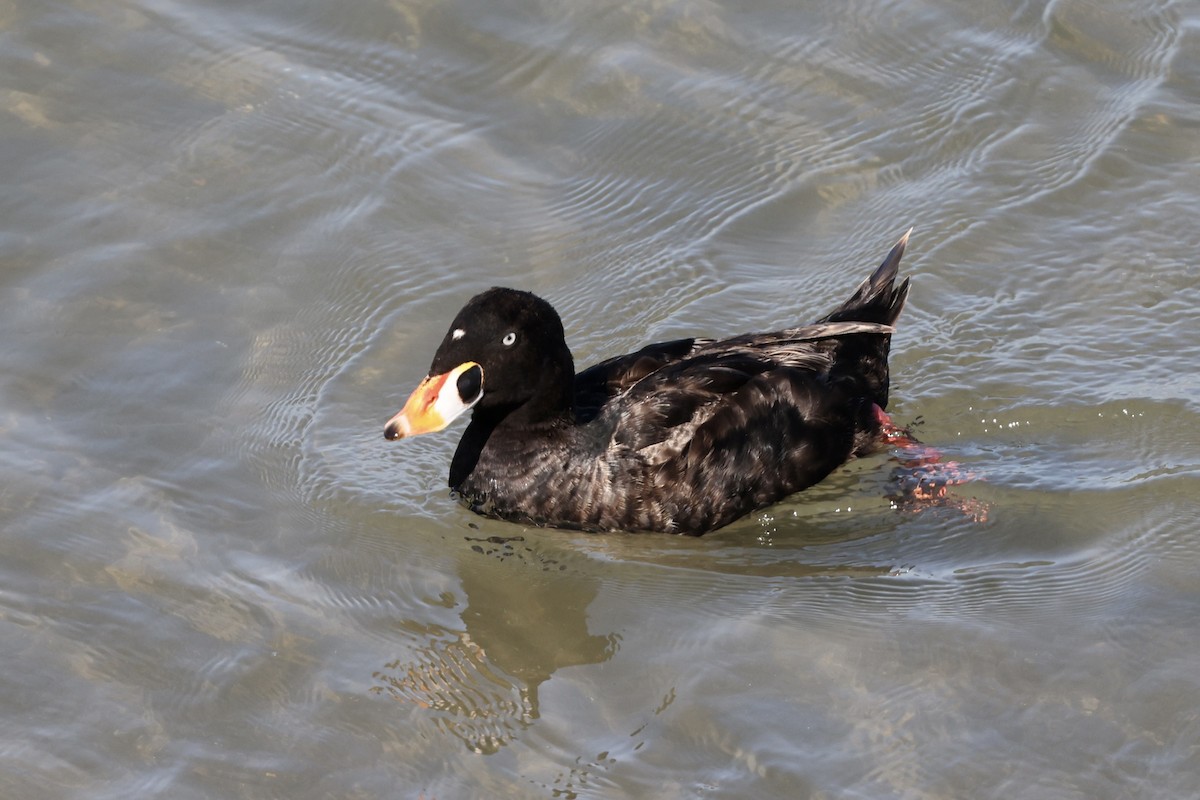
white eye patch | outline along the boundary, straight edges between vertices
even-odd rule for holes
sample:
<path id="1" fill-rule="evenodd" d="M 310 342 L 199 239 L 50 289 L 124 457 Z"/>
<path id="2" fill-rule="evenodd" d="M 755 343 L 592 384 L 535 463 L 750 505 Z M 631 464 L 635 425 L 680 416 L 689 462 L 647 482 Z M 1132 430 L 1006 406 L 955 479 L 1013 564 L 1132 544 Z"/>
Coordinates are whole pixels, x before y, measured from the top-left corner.
<path id="1" fill-rule="evenodd" d="M 451 334 L 451 338 L 454 340 L 458 340 L 462 338 L 465 334 L 465 330 L 460 328 L 458 329 L 454 329 Z"/>
<path id="2" fill-rule="evenodd" d="M 504 336 L 502 340 L 502 344 L 506 346 L 510 346 L 516 342 L 516 336 L 515 332 L 509 332 Z"/>

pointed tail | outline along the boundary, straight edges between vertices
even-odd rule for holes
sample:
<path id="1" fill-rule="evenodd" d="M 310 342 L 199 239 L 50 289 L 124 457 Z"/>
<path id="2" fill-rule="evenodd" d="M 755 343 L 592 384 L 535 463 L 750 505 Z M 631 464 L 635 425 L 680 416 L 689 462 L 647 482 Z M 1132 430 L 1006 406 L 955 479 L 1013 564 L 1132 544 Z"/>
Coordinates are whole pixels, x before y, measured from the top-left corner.
<path id="1" fill-rule="evenodd" d="M 852 296 L 835 310 L 819 322 L 857 321 L 893 325 L 902 311 L 909 289 L 909 279 L 905 278 L 899 285 L 895 285 L 899 263 L 905 251 L 912 228 L 910 228 L 893 247 L 877 270 L 859 285 Z"/>

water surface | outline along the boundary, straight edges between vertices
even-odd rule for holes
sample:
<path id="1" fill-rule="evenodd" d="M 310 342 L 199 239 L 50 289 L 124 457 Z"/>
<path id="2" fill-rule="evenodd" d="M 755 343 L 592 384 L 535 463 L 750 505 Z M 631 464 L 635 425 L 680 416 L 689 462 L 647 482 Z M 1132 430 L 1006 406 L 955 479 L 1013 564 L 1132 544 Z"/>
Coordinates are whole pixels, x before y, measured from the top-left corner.
<path id="1" fill-rule="evenodd" d="M 1200 783 L 1200 481 L 1200 273 L 1200 9 L 1178 2 L 659 3 L 328 2 L 15 1 L 0 9 L 0 397 L 0 796 L 17 798 L 742 797 L 1185 797 Z M 908 226 L 917 226 L 903 267 L 915 285 L 893 347 L 893 413 L 975 478 L 956 490 L 988 513 L 893 507 L 894 453 L 850 465 L 817 488 L 702 539 L 535 531 L 471 516 L 443 488 L 457 432 L 393 444 L 381 428 L 423 374 L 453 314 L 472 293 L 499 283 L 534 290 L 557 305 L 580 365 L 676 335 L 732 334 L 813 319 L 840 301 Z"/>

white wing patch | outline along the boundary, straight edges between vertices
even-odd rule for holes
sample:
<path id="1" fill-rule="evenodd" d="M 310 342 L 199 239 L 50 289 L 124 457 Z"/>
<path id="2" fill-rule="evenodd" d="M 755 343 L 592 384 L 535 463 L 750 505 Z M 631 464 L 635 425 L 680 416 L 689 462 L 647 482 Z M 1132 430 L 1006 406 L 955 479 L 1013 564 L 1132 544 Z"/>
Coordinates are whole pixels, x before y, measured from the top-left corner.
<path id="1" fill-rule="evenodd" d="M 465 334 L 465 330 L 461 328 L 452 330 L 451 338 L 454 340 L 458 340 L 462 338 Z"/>

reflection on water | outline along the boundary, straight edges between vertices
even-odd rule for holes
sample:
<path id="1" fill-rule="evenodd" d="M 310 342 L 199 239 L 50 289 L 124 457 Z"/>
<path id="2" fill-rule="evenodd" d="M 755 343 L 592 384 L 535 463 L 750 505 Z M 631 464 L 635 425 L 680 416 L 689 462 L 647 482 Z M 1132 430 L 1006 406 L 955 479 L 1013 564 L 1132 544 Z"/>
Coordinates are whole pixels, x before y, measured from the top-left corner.
<path id="1" fill-rule="evenodd" d="M 483 559 L 514 560 L 537 574 L 523 576 L 475 565 L 462 571 L 466 606 L 462 613 L 463 630 L 418 631 L 425 641 L 416 648 L 416 661 L 395 660 L 375 675 L 381 686 L 373 688 L 435 712 L 438 724 L 478 753 L 495 752 L 540 716 L 538 688 L 561 668 L 606 662 L 617 650 L 619 636 L 589 634 L 586 611 L 599 589 L 598 579 L 565 572 L 567 568 L 523 545 L 524 538 L 493 536 L 474 540 L 470 551 Z"/>
<path id="2" fill-rule="evenodd" d="M 508 677 L 488 660 L 485 652 L 464 630 L 454 640 L 436 639 L 424 648 L 417 648 L 417 663 L 390 662 L 375 676 L 384 686 L 372 689 L 384 691 L 399 700 L 406 700 L 435 713 L 435 719 L 440 728 L 461 740 L 475 753 L 493 753 L 518 735 L 519 730 L 537 718 L 536 685 L 532 690 L 520 680 Z M 440 637 L 450 632 L 439 632 Z"/>
<path id="3" fill-rule="evenodd" d="M 1191 797 L 1199 780 L 1200 540 L 1195 534 L 1200 458 L 1197 220 L 1200 216 L 1200 6 L 1154 0 L 1016 2 L 536 2 L 264 0 L 256 4 L 15 0 L 0 7 L 0 647 L 0 796 L 17 798 L 240 797 Z M 894 508 L 898 450 L 852 464 L 815 488 L 703 540 L 527 530 L 471 516 L 444 489 L 454 435 L 388 448 L 377 423 L 424 371 L 446 321 L 475 291 L 498 284 L 528 288 L 555 302 L 580 366 L 655 340 L 769 329 L 818 315 L 874 260 L 877 243 L 912 224 L 912 294 L 894 340 L 891 413 L 959 469 L 945 502 Z"/>

